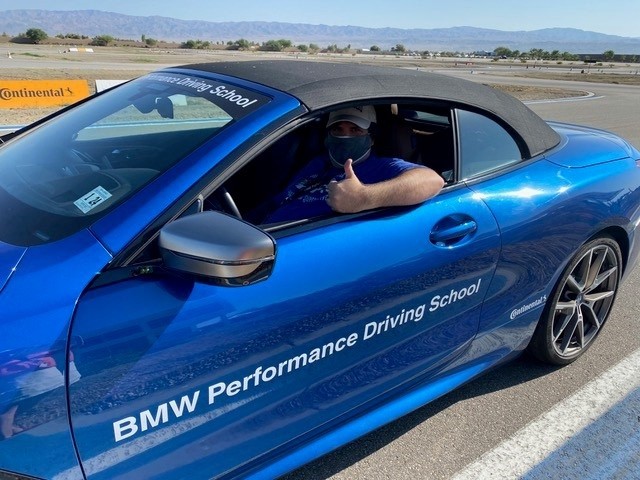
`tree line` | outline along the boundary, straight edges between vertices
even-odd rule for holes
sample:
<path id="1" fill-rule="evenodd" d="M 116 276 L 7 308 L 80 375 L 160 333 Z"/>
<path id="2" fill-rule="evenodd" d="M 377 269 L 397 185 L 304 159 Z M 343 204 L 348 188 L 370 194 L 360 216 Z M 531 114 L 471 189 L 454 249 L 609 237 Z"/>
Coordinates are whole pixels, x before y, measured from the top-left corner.
<path id="1" fill-rule="evenodd" d="M 368 49 L 352 49 L 351 44 L 341 47 L 334 43 L 322 48 L 314 43 L 294 45 L 291 40 L 283 39 L 274 39 L 259 43 L 242 38 L 235 40 L 214 42 L 201 40 L 188 40 L 181 43 L 179 48 L 204 50 L 211 49 L 273 51 L 271 52 L 294 51 L 308 53 L 362 53 L 366 52 L 375 53 L 391 53 L 399 55 L 414 55 L 424 57 L 457 57 L 468 56 L 468 53 L 447 51 L 443 52 L 421 51 L 410 50 L 404 44 L 397 44 L 387 49 L 374 44 Z M 507 47 L 501 46 L 496 48 L 491 52 L 482 52 L 487 56 L 497 59 L 560 61 L 579 61 L 584 59 L 579 55 L 564 51 L 554 50 L 550 52 L 542 49 L 534 48 L 527 51 L 512 50 Z M 30 28 L 25 33 L 17 35 L 36 44 L 42 43 L 49 38 L 46 32 L 38 28 Z M 619 56 L 612 50 L 607 50 L 599 56 L 601 60 L 610 62 L 616 60 L 638 63 L 638 55 Z M 108 46 L 113 44 L 118 40 L 109 35 L 100 35 L 92 38 L 89 45 L 96 46 Z M 140 42 L 146 47 L 157 47 L 160 41 L 142 34 Z M 90 37 L 77 34 L 58 34 L 55 38 L 88 40 Z"/>

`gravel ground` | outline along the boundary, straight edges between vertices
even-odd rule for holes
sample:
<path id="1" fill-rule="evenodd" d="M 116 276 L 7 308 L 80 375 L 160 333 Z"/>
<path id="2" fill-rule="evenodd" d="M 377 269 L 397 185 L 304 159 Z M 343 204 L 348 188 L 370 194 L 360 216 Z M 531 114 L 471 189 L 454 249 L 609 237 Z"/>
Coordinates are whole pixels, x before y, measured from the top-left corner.
<path id="1" fill-rule="evenodd" d="M 181 50 L 171 51 L 147 51 L 139 49 L 103 49 L 94 56 L 82 57 L 71 57 L 56 47 L 49 45 L 12 45 L 6 48 L 11 51 L 13 58 L 33 60 L 28 68 L 14 68 L 10 60 L 2 62 L 0 70 L 0 85 L 3 80 L 66 79 L 83 79 L 88 81 L 91 93 L 95 93 L 95 79 L 128 79 L 145 74 L 154 69 L 154 65 L 189 63 L 235 59 L 265 58 L 266 54 L 255 54 L 247 52 L 222 53 L 216 52 L 208 54 Z M 348 56 L 307 57 L 312 59 L 323 60 L 357 62 L 420 68 L 453 68 L 458 63 L 389 57 L 385 58 L 347 55 Z M 511 85 L 492 85 L 522 100 L 533 100 L 568 97 L 583 95 L 580 91 L 567 89 L 526 87 Z M 0 125 L 18 125 L 30 123 L 56 111 L 58 107 L 34 109 L 0 109 Z M 89 62 L 86 69 L 77 67 L 79 62 L 87 61 L 95 63 L 97 61 L 111 64 L 126 63 L 129 67 L 121 70 L 115 69 L 91 69 Z M 60 68 L 37 68 L 40 60 L 53 61 L 60 60 Z M 271 55 L 280 58 L 292 58 L 292 55 Z M 73 61 L 73 68 L 64 68 L 65 63 L 70 66 Z M 139 65 L 139 69 L 131 68 L 132 64 Z"/>

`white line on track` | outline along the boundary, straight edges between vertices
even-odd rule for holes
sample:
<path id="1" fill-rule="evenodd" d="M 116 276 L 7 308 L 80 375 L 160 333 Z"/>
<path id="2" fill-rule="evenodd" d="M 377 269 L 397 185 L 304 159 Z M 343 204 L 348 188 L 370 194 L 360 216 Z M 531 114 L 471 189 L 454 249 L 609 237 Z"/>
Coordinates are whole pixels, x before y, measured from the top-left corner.
<path id="1" fill-rule="evenodd" d="M 565 479 L 574 478 L 599 480 L 603 479 L 640 480 L 640 349 L 622 361 L 555 406 L 499 445 L 456 474 L 452 480 L 504 479 Z"/>
<path id="2" fill-rule="evenodd" d="M 605 98 L 601 95 L 596 96 L 596 94 L 592 92 L 587 92 L 587 95 L 576 97 L 567 97 L 563 98 L 551 99 L 533 100 L 523 101 L 524 104 L 530 104 L 551 103 L 555 103 L 574 102 L 588 100 L 595 100 Z"/>

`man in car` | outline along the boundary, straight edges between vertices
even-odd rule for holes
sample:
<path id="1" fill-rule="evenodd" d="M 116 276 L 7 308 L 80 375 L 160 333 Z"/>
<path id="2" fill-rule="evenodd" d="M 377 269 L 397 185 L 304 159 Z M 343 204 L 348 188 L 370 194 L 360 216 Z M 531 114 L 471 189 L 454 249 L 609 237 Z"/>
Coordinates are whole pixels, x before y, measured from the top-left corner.
<path id="1" fill-rule="evenodd" d="M 415 205 L 438 194 L 445 182 L 434 170 L 396 158 L 380 157 L 372 152 L 373 140 L 371 131 L 375 129 L 376 115 L 374 106 L 368 106 L 352 107 L 332 112 L 327 123 L 326 154 L 313 159 L 275 200 L 276 209 L 265 219 L 264 223 L 273 223 L 315 217 L 333 212 L 352 213 L 383 207 Z"/>

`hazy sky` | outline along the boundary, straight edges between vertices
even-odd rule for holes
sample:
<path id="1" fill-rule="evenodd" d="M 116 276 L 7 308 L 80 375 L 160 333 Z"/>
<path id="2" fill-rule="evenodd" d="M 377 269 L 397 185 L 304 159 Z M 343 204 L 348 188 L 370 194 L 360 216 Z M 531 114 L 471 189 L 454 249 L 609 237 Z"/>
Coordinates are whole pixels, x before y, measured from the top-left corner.
<path id="1" fill-rule="evenodd" d="M 188 20 L 202 20 L 215 22 L 238 21 L 264 21 L 373 27 L 417 28 L 445 28 L 457 26 L 469 26 L 510 31 L 529 30 L 556 27 L 567 27 L 629 37 L 640 37 L 640 0 L 498 0 L 251 0 L 228 1 L 210 0 L 40 0 L 0 0 L 0 10 L 18 9 L 79 10 L 92 9 L 139 16 L 155 15 Z"/>

